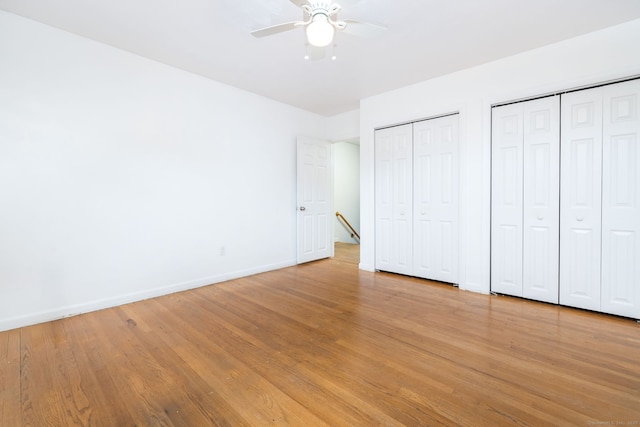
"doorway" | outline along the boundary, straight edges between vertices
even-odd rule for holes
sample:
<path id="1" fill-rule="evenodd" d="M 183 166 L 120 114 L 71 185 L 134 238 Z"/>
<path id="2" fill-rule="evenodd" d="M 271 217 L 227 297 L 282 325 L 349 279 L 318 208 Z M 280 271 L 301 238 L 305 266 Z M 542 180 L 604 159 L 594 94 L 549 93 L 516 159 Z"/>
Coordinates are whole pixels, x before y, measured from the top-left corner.
<path id="1" fill-rule="evenodd" d="M 358 234 L 360 233 L 360 153 L 359 138 L 343 141 L 335 142 L 332 146 L 334 158 L 333 179 L 334 201 L 334 210 L 342 215 Z M 356 250 L 359 260 L 359 239 L 343 220 L 336 215 L 333 224 L 333 232 L 336 251 L 340 247 L 343 252 L 346 247 L 352 258 Z"/>

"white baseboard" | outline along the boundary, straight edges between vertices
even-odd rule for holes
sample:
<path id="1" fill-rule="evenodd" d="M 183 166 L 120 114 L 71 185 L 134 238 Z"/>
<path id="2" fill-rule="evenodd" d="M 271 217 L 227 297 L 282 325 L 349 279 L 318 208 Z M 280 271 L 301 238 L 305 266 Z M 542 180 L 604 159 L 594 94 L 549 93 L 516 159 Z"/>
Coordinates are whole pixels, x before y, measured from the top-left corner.
<path id="1" fill-rule="evenodd" d="M 112 297 L 98 300 L 89 301 L 84 303 L 53 308 L 45 311 L 29 313 L 24 315 L 0 320 L 0 332 L 64 318 L 112 307 L 170 294 L 239 278 L 270 271 L 292 266 L 296 264 L 295 259 L 279 263 L 266 265 L 222 274 L 185 282 Z"/>

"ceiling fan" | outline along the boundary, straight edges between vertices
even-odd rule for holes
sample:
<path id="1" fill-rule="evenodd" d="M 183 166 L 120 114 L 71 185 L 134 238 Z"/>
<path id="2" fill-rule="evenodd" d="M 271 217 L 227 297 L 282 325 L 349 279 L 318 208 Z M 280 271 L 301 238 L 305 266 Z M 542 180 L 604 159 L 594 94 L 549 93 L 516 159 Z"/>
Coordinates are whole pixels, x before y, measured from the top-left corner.
<path id="1" fill-rule="evenodd" d="M 255 37 L 263 37 L 299 28 L 306 27 L 306 34 L 308 42 L 311 46 L 320 47 L 324 47 L 331 44 L 336 30 L 344 30 L 361 35 L 374 35 L 387 29 L 381 26 L 348 19 L 344 20 L 338 20 L 337 15 L 341 10 L 341 6 L 333 1 L 311 0 L 289 0 L 294 4 L 303 10 L 303 20 L 285 23 L 257 30 L 250 33 Z"/>

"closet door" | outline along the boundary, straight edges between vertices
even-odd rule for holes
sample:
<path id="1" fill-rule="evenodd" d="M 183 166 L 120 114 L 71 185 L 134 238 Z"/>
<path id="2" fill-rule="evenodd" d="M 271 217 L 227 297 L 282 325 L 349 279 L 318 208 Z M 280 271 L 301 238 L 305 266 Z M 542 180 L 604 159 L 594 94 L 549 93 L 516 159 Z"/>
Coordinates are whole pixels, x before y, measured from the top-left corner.
<path id="1" fill-rule="evenodd" d="M 559 201 L 559 117 L 560 111 L 559 97 L 554 96 L 494 108 L 492 112 L 492 233 L 492 291 L 517 296 L 554 303 L 558 303 Z"/>
<path id="2" fill-rule="evenodd" d="M 560 108 L 560 97 L 554 96 L 522 103 L 523 113 L 524 170 L 523 189 L 523 297 L 558 304 L 559 232 L 559 182 L 560 130 L 559 126 Z"/>
<path id="3" fill-rule="evenodd" d="M 561 146 L 560 273 L 560 304 L 600 311 L 601 215 L 602 133 L 602 87 L 570 93 L 562 96 L 561 129 Z"/>
<path id="4" fill-rule="evenodd" d="M 602 199 L 602 311 L 640 319 L 640 133 L 640 81 L 636 80 L 604 87 L 604 97 Z"/>
<path id="5" fill-rule="evenodd" d="M 413 124 L 414 164 L 414 276 L 452 283 L 457 283 L 458 279 L 457 265 L 458 251 L 458 161 L 459 155 L 458 142 L 459 116 L 457 114 L 418 122 Z"/>
<path id="6" fill-rule="evenodd" d="M 412 125 L 408 124 L 375 131 L 375 179 L 376 269 L 386 271 L 409 275 L 413 274 L 412 246 L 413 178 Z"/>
<path id="7" fill-rule="evenodd" d="M 492 111 L 492 183 L 491 242 L 491 291 L 522 297 L 523 291 L 523 180 L 523 108 L 521 103 L 495 107 Z"/>

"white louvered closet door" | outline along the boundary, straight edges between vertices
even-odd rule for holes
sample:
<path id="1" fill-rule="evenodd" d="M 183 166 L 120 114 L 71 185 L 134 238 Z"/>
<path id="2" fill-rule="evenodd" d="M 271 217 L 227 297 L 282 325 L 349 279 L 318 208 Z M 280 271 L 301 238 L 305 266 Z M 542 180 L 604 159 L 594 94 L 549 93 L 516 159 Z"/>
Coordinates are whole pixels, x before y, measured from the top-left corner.
<path id="1" fill-rule="evenodd" d="M 457 259 L 458 255 L 458 202 L 459 114 L 416 122 L 413 126 L 414 164 L 414 276 L 451 283 L 458 283 Z"/>
<path id="2" fill-rule="evenodd" d="M 408 124 L 375 131 L 375 230 L 376 269 L 380 270 L 409 275 L 413 273 L 412 245 L 413 179 L 412 125 Z"/>
<path id="3" fill-rule="evenodd" d="M 554 96 L 523 102 L 524 177 L 523 192 L 523 297 L 558 304 L 559 233 L 559 215 L 560 131 L 559 127 L 560 111 L 560 96 Z"/>
<path id="4" fill-rule="evenodd" d="M 602 112 L 603 88 L 595 88 L 562 95 L 561 129 L 561 159 L 560 260 L 560 304 L 594 310 L 600 310 L 601 244 L 601 194 L 602 158 Z"/>
<path id="5" fill-rule="evenodd" d="M 635 80 L 604 87 L 602 187 L 602 249 L 601 310 L 605 312 L 629 317 L 640 318 L 640 113 L 640 80 Z"/>
<path id="6" fill-rule="evenodd" d="M 491 290 L 495 292 L 522 297 L 523 238 L 523 108 L 521 103 L 495 107 L 492 111 L 492 189 L 491 234 Z"/>

